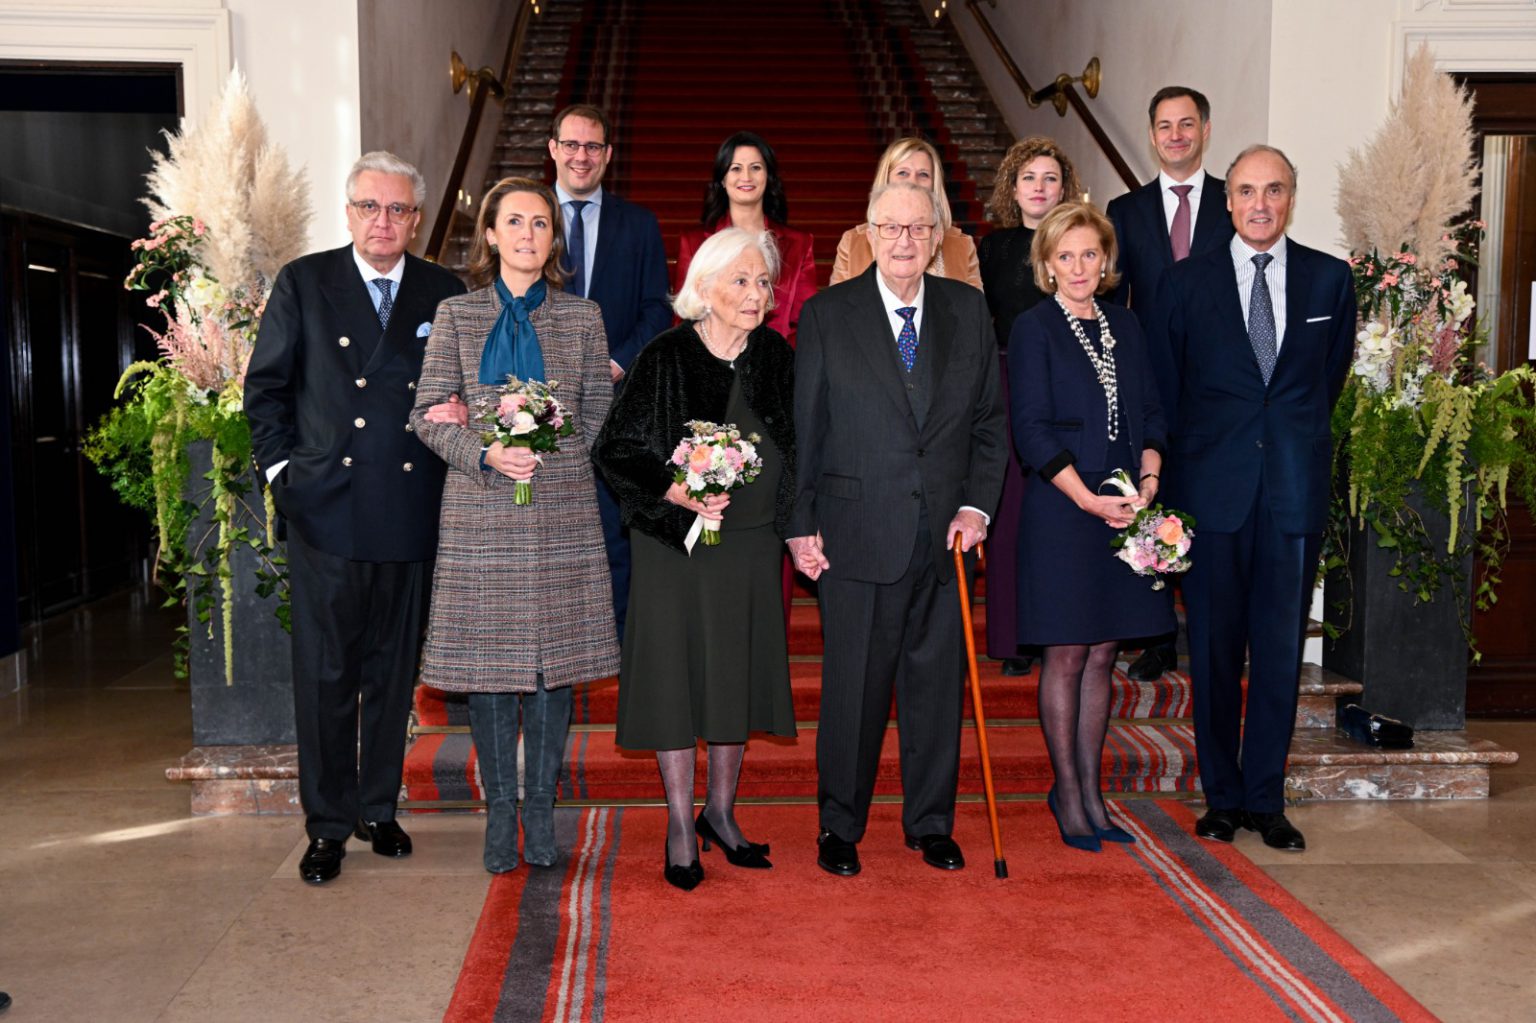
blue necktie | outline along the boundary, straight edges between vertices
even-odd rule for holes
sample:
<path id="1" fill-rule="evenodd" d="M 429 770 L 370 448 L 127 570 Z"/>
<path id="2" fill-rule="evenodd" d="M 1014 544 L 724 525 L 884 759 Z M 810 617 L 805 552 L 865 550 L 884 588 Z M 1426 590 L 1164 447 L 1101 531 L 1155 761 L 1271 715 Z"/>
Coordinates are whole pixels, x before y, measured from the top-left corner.
<path id="1" fill-rule="evenodd" d="M 913 369 L 916 357 L 918 340 L 913 321 L 916 311 L 916 307 L 901 307 L 895 311 L 903 318 L 904 322 L 897 339 L 897 344 L 905 369 L 910 373 Z"/>
<path id="2" fill-rule="evenodd" d="M 571 293 L 580 297 L 586 297 L 587 285 L 585 274 L 585 233 L 583 211 L 590 203 L 585 200 L 570 200 L 568 204 L 572 208 L 569 242 L 569 262 L 572 273 L 570 288 Z"/>
<path id="3" fill-rule="evenodd" d="M 1270 382 L 1277 359 L 1277 345 L 1276 326 L 1271 298 L 1265 275 L 1266 267 L 1274 258 L 1270 253 L 1260 253 L 1251 257 L 1256 269 L 1250 296 L 1248 326 L 1249 338 L 1266 386 Z"/>
<path id="4" fill-rule="evenodd" d="M 377 312 L 382 329 L 387 329 L 393 306 L 392 293 L 394 282 L 387 278 L 378 278 L 371 282 L 381 295 L 381 299 Z"/>

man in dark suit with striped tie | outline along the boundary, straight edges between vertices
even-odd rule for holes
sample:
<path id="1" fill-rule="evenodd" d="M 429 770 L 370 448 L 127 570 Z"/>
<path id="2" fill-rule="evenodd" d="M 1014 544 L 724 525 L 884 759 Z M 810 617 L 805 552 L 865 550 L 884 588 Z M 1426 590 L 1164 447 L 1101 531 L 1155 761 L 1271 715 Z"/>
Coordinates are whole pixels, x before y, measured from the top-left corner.
<path id="1" fill-rule="evenodd" d="M 431 562 L 435 556 L 445 464 L 416 438 L 407 422 L 437 304 L 466 290 L 451 272 L 405 252 L 419 224 L 426 184 L 415 167 L 381 150 L 361 156 L 346 180 L 346 217 L 353 244 L 299 258 L 278 272 L 246 374 L 244 397 L 254 457 L 286 522 L 292 611 L 292 648 L 300 790 L 310 844 L 299 865 L 302 879 L 318 885 L 337 876 L 350 834 L 365 839 L 380 856 L 408 856 L 412 843 L 395 818 Z M 436 406 L 429 415 L 462 419 L 464 407 Z"/>
<path id="2" fill-rule="evenodd" d="M 1270 847 L 1299 852 L 1306 842 L 1283 813 L 1286 760 L 1295 720 L 1302 644 L 1330 496 L 1331 414 L 1349 370 L 1356 326 L 1356 299 L 1348 264 L 1285 237 L 1296 188 L 1296 169 L 1279 149 L 1258 144 L 1243 151 L 1229 168 L 1226 189 L 1235 235 L 1227 245 L 1180 262 L 1164 276 L 1151 319 L 1151 352 L 1171 431 L 1162 487 L 1166 502 L 1195 516 L 1197 533 L 1183 590 L 1187 612 L 1197 754 L 1207 810 L 1195 827 L 1199 837 L 1231 842 L 1239 826 L 1259 832 Z M 1246 653 L 1248 664 L 1246 710 L 1242 683 Z"/>
<path id="3" fill-rule="evenodd" d="M 1160 88 L 1149 104 L 1149 137 L 1160 166 L 1157 178 L 1109 203 L 1106 211 L 1114 226 L 1120 249 L 1121 279 L 1112 300 L 1131 306 L 1141 317 L 1145 329 L 1161 276 L 1177 261 L 1226 245 L 1234 231 L 1225 204 L 1224 182 L 1202 168 L 1211 130 L 1209 100 L 1200 92 L 1180 85 Z M 1127 669 L 1130 678 L 1151 682 L 1177 665 L 1176 633 L 1150 640 L 1144 653 Z"/>
<path id="4" fill-rule="evenodd" d="M 861 870 L 856 846 L 864 834 L 894 691 L 897 709 L 905 843 L 938 869 L 960 869 L 964 858 L 952 835 L 958 773 L 964 645 L 952 545 L 968 551 L 983 539 L 1000 494 L 1007 450 L 995 339 L 987 305 L 977 288 L 924 272 L 938 243 L 932 193 L 911 184 L 894 183 L 875 189 L 867 213 L 874 263 L 867 271 L 808 299 L 800 321 L 795 373 L 796 493 L 787 540 L 797 568 L 818 581 L 825 651 L 817 742 L 820 867 L 847 877 Z"/>
<path id="5" fill-rule="evenodd" d="M 569 279 L 565 291 L 595 301 L 601 309 L 610 355 L 610 369 L 616 390 L 641 348 L 672 323 L 666 257 L 657 219 L 649 210 L 625 201 L 601 185 L 612 155 L 609 119 L 601 109 L 582 103 L 559 111 L 553 119 L 548 149 L 556 170 L 555 194 L 562 208 Z M 596 484 L 612 583 L 616 627 L 622 640 L 626 617 L 630 567 L 629 543 L 616 498 L 600 476 Z"/>

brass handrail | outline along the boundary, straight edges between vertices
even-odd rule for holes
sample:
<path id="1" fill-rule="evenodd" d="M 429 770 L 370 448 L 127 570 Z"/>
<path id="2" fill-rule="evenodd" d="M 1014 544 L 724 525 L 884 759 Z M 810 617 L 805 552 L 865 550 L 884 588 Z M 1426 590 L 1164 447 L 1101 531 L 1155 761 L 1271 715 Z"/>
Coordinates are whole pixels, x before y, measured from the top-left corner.
<path id="1" fill-rule="evenodd" d="M 455 52 L 450 74 L 456 94 L 467 81 L 470 91 L 470 113 L 451 168 L 425 250 L 426 258 L 440 263 L 445 252 L 464 185 L 464 179 L 479 131 L 488 95 L 503 103 L 510 92 L 517 61 L 523 46 L 535 7 L 533 0 L 522 0 L 508 42 L 499 78 L 493 77 L 487 68 L 474 71 L 467 69 Z"/>
<path id="2" fill-rule="evenodd" d="M 1078 112 L 1088 130 L 1127 188 L 1134 189 L 1140 186 L 1141 182 L 1121 155 L 1067 76 L 1061 76 L 1045 90 L 1038 92 L 1032 88 L 979 7 L 978 0 L 967 0 L 968 7 L 998 57 L 1031 106 L 1037 106 L 1040 100 L 1053 96 L 1065 96 L 1068 103 Z M 1064 112 L 1058 103 L 1058 112 Z"/>

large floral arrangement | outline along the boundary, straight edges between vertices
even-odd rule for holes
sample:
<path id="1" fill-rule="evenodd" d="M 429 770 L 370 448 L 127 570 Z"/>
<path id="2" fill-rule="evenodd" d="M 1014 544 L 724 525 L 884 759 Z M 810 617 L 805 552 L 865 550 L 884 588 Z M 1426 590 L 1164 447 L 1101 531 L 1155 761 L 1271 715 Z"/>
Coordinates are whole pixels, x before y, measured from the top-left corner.
<path id="1" fill-rule="evenodd" d="M 1408 65 L 1403 91 L 1380 133 L 1342 168 L 1338 207 L 1349 246 L 1360 319 L 1351 374 L 1334 413 L 1333 428 L 1340 467 L 1333 520 L 1325 545 L 1326 568 L 1344 570 L 1351 524 L 1371 529 L 1376 543 L 1396 552 L 1394 575 L 1415 600 L 1430 601 L 1448 583 L 1458 608 L 1466 608 L 1469 586 L 1481 608 L 1493 603 L 1506 542 L 1505 507 L 1511 486 L 1529 502 L 1536 498 L 1536 419 L 1528 393 L 1533 374 L 1525 365 L 1496 376 L 1474 359 L 1480 338 L 1475 328 L 1474 301 L 1463 275 L 1474 264 L 1483 223 L 1464 219 L 1477 193 L 1470 97 L 1450 77 L 1437 71 L 1426 47 Z M 1469 580 L 1461 567 L 1474 547 L 1481 556 L 1482 578 Z M 1449 535 L 1432 539 L 1424 513 L 1444 515 Z M 1469 621 L 1463 612 L 1463 632 L 1476 651 Z M 1329 631 L 1336 635 L 1342 624 L 1330 620 Z"/>
<path id="2" fill-rule="evenodd" d="M 278 269 L 305 250 L 309 215 L 308 185 L 302 173 L 291 170 L 282 148 L 270 143 L 241 76 L 235 71 L 208 119 L 193 130 L 168 136 L 169 154 L 155 154 L 145 203 L 154 218 L 148 236 L 131 244 L 138 261 L 124 285 L 150 294 L 145 302 L 164 316 L 164 330 L 152 331 L 162 357 L 130 366 L 117 385 L 118 404 L 89 436 L 86 451 L 126 502 L 152 513 L 157 543 L 155 576 L 171 601 L 189 605 L 212 639 L 214 606 L 221 606 L 226 681 L 233 681 L 233 552 L 244 543 L 259 554 L 258 594 L 285 593 L 285 581 L 272 530 L 275 513 L 263 483 L 250 472 L 250 431 L 241 406 L 244 377 L 263 308 Z M 188 499 L 188 444 L 200 440 L 212 442 L 211 492 L 205 509 Z M 191 536 L 192 525 L 205 510 L 212 525 L 205 535 Z M 186 672 L 186 636 L 177 644 L 177 671 Z M 266 523 L 254 532 L 242 522 Z M 278 609 L 287 624 L 285 600 Z"/>

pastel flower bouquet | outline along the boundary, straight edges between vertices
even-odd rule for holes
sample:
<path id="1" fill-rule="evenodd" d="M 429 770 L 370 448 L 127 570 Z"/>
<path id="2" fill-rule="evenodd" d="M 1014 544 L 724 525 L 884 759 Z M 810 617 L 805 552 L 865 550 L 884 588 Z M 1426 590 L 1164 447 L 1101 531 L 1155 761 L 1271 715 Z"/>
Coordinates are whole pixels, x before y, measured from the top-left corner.
<path id="1" fill-rule="evenodd" d="M 1192 563 L 1188 556 L 1194 537 L 1195 519 L 1186 513 L 1153 504 L 1139 510 L 1129 526 L 1110 540 L 1110 545 L 1117 551 L 1114 556 L 1129 566 L 1137 575 L 1155 577 L 1152 590 L 1161 590 L 1166 586 L 1162 576 L 1187 572 Z M 1138 490 L 1124 469 L 1117 469 L 1105 483 L 1127 497 L 1136 497 Z"/>
<path id="2" fill-rule="evenodd" d="M 498 390 L 496 399 L 479 399 L 472 421 L 485 427 L 481 434 L 483 444 L 501 443 L 504 447 L 523 446 L 538 454 L 557 452 L 559 439 L 575 434 L 575 426 L 567 410 L 553 394 L 559 382 L 523 381 L 509 374 L 507 384 Z M 514 505 L 530 505 L 532 500 L 532 481 L 515 481 Z"/>
<path id="3" fill-rule="evenodd" d="M 674 482 L 682 484 L 692 498 L 701 499 L 708 495 L 728 493 L 756 480 L 762 471 L 763 462 L 755 447 L 761 438 L 755 433 L 744 437 L 734 424 L 718 424 L 695 419 L 685 424 L 693 433 L 680 441 L 669 460 L 674 470 Z M 708 520 L 699 515 L 689 533 L 687 542 L 690 549 L 701 533 L 704 546 L 715 546 L 721 542 L 719 520 Z"/>

